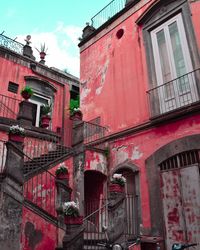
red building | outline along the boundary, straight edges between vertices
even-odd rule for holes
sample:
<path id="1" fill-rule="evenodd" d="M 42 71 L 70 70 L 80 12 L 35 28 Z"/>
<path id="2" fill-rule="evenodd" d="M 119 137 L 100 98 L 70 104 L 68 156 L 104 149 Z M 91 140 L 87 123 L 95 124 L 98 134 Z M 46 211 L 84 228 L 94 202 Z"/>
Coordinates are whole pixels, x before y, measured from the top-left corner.
<path id="1" fill-rule="evenodd" d="M 155 242 L 159 242 L 161 248 L 170 249 L 173 242 L 200 242 L 200 223 L 199 219 L 200 211 L 199 152 L 200 148 L 199 137 L 200 121 L 199 108 L 200 92 L 199 73 L 199 55 L 200 37 L 198 24 L 200 20 L 200 1 L 171 0 L 159 1 L 149 0 L 133 1 L 120 1 L 114 0 L 92 19 L 92 24 L 85 27 L 82 40 L 79 45 L 80 49 L 81 69 L 81 106 L 84 121 L 91 121 L 107 128 L 107 134 L 103 138 L 86 143 L 87 149 L 84 179 L 85 183 L 84 201 L 88 202 L 105 197 L 107 184 L 113 173 L 122 173 L 127 179 L 126 194 L 134 199 L 129 208 L 132 212 L 129 216 L 127 225 L 132 235 L 142 233 L 142 249 L 155 249 Z M 109 153 L 108 162 L 104 161 L 103 154 L 100 153 L 100 148 L 107 149 Z"/>
<path id="2" fill-rule="evenodd" d="M 41 62 L 36 62 L 32 53 L 32 49 L 29 45 L 30 41 L 28 40 L 26 45 L 21 44 L 1 34 L 0 37 L 0 156 L 0 174 L 1 178 L 0 182 L 1 200 L 1 227 L 0 225 L 1 237 L 0 242 L 2 250 L 13 249 L 35 250 L 44 249 L 54 249 L 62 243 L 62 238 L 64 234 L 64 229 L 60 224 L 58 227 L 58 214 L 56 211 L 58 207 L 59 184 L 56 179 L 55 170 L 60 166 L 67 166 L 69 171 L 70 178 L 69 185 L 73 188 L 73 164 L 71 144 L 72 146 L 72 122 L 70 119 L 69 110 L 70 98 L 75 98 L 79 93 L 79 79 L 71 75 L 54 68 L 50 68 L 45 65 L 45 58 L 41 57 Z M 9 130 L 12 125 L 19 125 L 25 129 L 25 137 L 22 139 L 24 143 L 14 141 L 16 138 L 10 136 Z M 43 105 L 50 105 L 51 109 L 49 114 L 51 119 L 49 126 L 44 126 L 41 122 Z M 20 93 L 25 86 L 30 86 L 34 93 L 28 101 L 23 99 Z M 64 186 L 66 191 L 65 200 L 70 200 L 71 188 Z"/>
<path id="3" fill-rule="evenodd" d="M 84 28 L 80 44 L 81 74 L 80 94 L 83 119 L 77 118 L 72 122 L 69 118 L 69 107 L 70 97 L 76 97 L 78 93 L 78 79 L 61 71 L 45 66 L 43 57 L 40 62 L 35 62 L 29 42 L 24 46 L 1 35 L 0 58 L 0 139 L 0 190 L 1 194 L 0 233 L 0 245 L 3 250 L 54 250 L 65 250 L 98 249 L 97 243 L 105 240 L 104 228 L 106 227 L 111 242 L 124 243 L 140 234 L 141 244 L 136 247 L 141 250 L 163 249 L 170 250 L 173 243 L 200 242 L 200 202 L 199 198 L 200 188 L 199 176 L 200 150 L 200 123 L 199 107 L 200 83 L 199 56 L 200 36 L 198 26 L 200 19 L 200 1 L 182 0 L 114 0 L 91 19 L 92 23 Z M 65 221 L 62 209 L 63 202 L 73 200 L 79 204 L 80 215 L 84 216 L 83 225 L 77 222 L 72 225 Z M 41 105 L 52 103 L 51 121 L 49 128 L 40 128 Z M 11 125 L 21 125 L 25 130 L 24 142 L 13 142 L 8 134 Z M 110 180 L 113 174 L 122 174 L 126 179 L 125 189 L 114 190 Z M 60 180 L 55 174 L 58 166 L 68 166 L 69 181 Z M 31 86 L 35 94 L 27 101 L 23 101 L 19 91 L 26 85 Z M 128 248 L 136 250 L 135 246 Z"/>

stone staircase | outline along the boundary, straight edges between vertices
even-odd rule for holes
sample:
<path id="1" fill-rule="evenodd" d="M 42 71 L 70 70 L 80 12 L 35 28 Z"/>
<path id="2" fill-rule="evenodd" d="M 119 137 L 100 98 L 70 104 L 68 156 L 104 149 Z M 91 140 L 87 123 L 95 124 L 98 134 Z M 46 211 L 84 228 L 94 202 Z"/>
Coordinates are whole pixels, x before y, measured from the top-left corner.
<path id="1" fill-rule="evenodd" d="M 34 175 L 34 173 L 38 172 L 41 168 L 41 172 L 44 169 L 48 169 L 50 165 L 55 164 L 66 157 L 68 155 L 71 153 L 71 148 L 62 146 L 61 145 L 57 145 L 56 150 L 52 151 L 47 152 L 49 153 L 43 154 L 39 157 L 34 158 L 24 162 L 23 171 L 23 172 L 26 177 Z"/>

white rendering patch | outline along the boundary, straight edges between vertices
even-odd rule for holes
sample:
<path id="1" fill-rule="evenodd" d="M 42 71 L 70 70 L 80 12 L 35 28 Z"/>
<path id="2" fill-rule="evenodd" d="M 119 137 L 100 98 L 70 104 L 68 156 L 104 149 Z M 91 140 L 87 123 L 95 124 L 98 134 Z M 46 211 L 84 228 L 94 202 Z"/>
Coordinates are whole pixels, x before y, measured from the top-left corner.
<path id="1" fill-rule="evenodd" d="M 104 155 L 100 154 L 98 154 L 99 161 L 98 159 L 97 161 L 97 159 L 91 161 L 90 163 L 90 167 L 92 170 L 96 170 L 101 172 L 105 174 L 107 173 L 106 169 L 107 171 L 106 157 Z M 96 159 L 96 154 L 97 155 L 95 152 L 94 156 Z"/>
<path id="2" fill-rule="evenodd" d="M 139 147 L 137 146 L 136 145 L 133 149 L 132 155 L 131 159 L 133 160 L 137 160 L 141 158 L 143 155 L 143 153 L 139 152 Z"/>

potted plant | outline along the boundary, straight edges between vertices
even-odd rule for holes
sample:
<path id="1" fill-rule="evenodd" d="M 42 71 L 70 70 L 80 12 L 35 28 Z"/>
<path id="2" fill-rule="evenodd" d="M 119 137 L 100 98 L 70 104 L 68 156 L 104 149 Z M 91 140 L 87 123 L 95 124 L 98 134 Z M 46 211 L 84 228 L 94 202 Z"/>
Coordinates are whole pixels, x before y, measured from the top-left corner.
<path id="1" fill-rule="evenodd" d="M 62 180 L 66 179 L 69 180 L 69 173 L 67 168 L 64 163 L 61 163 L 59 167 L 57 168 L 55 172 L 56 176 L 57 179 L 61 179 Z"/>
<path id="2" fill-rule="evenodd" d="M 78 225 L 83 223 L 83 218 L 79 213 L 79 209 L 78 204 L 73 201 L 69 201 L 71 202 L 65 202 L 63 205 L 63 212 L 65 216 L 65 224 L 69 224 Z"/>
<path id="3" fill-rule="evenodd" d="M 114 174 L 111 179 L 109 189 L 110 192 L 124 192 L 124 188 L 126 181 L 125 176 L 124 178 L 122 174 Z"/>
<path id="4" fill-rule="evenodd" d="M 9 140 L 13 141 L 14 142 L 18 142 L 22 143 L 24 142 L 25 132 L 24 128 L 19 126 L 20 125 L 12 125 L 9 129 Z"/>
<path id="5" fill-rule="evenodd" d="M 33 95 L 33 91 L 31 87 L 27 86 L 25 86 L 21 91 L 21 96 L 26 100 L 27 100 Z"/>
<path id="6" fill-rule="evenodd" d="M 43 60 L 45 59 L 46 53 L 48 49 L 45 44 L 46 43 L 40 45 L 40 49 L 36 49 L 38 48 L 35 49 L 40 53 L 40 59 Z"/>
<path id="7" fill-rule="evenodd" d="M 44 128 L 48 128 L 50 123 L 51 119 L 50 115 L 49 115 L 52 109 L 52 105 L 51 103 L 49 104 L 43 105 L 41 108 L 41 127 Z"/>
<path id="8" fill-rule="evenodd" d="M 70 108 L 69 106 L 70 114 L 70 119 L 73 120 L 82 120 L 82 113 L 79 106 L 80 106 L 79 96 L 75 99 L 71 99 L 70 102 Z"/>

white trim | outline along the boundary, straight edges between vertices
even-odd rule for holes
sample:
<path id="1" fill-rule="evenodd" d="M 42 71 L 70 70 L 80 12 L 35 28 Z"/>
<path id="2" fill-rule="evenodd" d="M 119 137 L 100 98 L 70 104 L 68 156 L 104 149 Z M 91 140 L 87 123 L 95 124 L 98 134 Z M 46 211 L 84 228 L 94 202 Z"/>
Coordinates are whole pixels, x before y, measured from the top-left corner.
<path id="1" fill-rule="evenodd" d="M 43 104 L 44 106 L 44 103 L 34 100 L 33 101 L 30 97 L 29 102 L 30 102 L 37 105 L 36 117 L 36 121 L 35 126 L 38 127 L 39 127 L 40 117 L 40 109 Z M 33 95 L 33 99 L 34 97 L 35 96 L 41 99 L 46 100 L 49 105 L 51 101 L 51 98 L 48 98 L 42 95 L 35 93 Z"/>
<path id="2" fill-rule="evenodd" d="M 196 85 L 195 83 L 195 79 L 193 75 L 189 75 L 185 78 L 180 79 L 176 81 L 172 81 L 181 76 L 177 74 L 176 67 L 175 63 L 174 56 L 169 29 L 169 25 L 175 22 L 177 23 L 178 33 L 180 37 L 181 46 L 183 54 L 184 66 L 186 71 L 185 74 L 190 73 L 193 69 L 186 36 L 182 18 L 181 14 L 178 14 L 155 29 L 151 33 L 154 60 L 155 64 L 156 77 L 157 81 L 157 86 L 162 86 L 158 88 L 158 94 L 160 102 L 160 109 L 162 113 L 172 110 L 185 105 L 185 99 L 187 99 L 188 104 L 196 101 L 197 93 Z M 169 63 L 169 66 L 171 74 L 171 78 L 172 82 L 162 87 L 165 82 L 164 82 L 162 70 L 158 44 L 157 37 L 157 33 L 163 30 L 165 38 L 167 54 Z M 180 92 L 180 87 L 181 81 L 186 81 L 185 84 L 187 84 L 187 80 L 190 88 L 190 91 Z M 166 90 L 167 86 L 171 94 L 170 98 L 166 97 Z"/>

